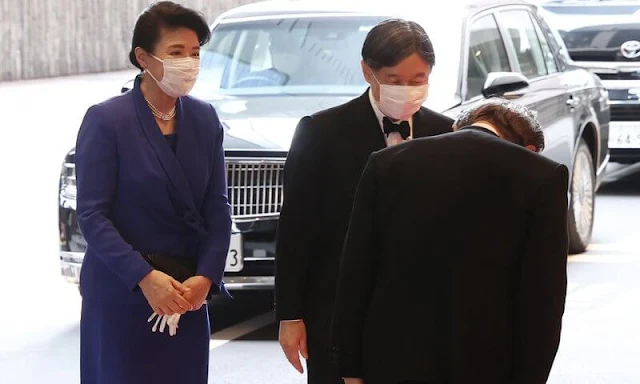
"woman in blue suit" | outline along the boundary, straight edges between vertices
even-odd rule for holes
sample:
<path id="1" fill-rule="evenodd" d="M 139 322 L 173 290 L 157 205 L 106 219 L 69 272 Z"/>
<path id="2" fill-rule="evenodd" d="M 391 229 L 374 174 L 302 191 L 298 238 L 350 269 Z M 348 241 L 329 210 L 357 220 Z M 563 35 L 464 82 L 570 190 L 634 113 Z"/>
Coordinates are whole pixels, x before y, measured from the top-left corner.
<path id="1" fill-rule="evenodd" d="M 132 90 L 88 109 L 78 135 L 76 150 L 78 201 L 78 222 L 88 244 L 82 268 L 80 287 L 83 298 L 81 324 L 81 381 L 88 384 L 169 383 L 206 384 L 208 375 L 210 329 L 205 301 L 211 291 L 227 293 L 222 282 L 231 229 L 230 209 L 228 204 L 223 147 L 223 130 L 213 106 L 188 96 L 198 74 L 200 48 L 211 37 L 208 25 L 200 14 L 171 2 L 158 2 L 139 16 L 134 29 L 130 61 L 143 72 L 136 79 Z M 153 313 L 166 317 L 180 314 L 179 329 L 175 335 L 152 331 L 148 318 Z"/>

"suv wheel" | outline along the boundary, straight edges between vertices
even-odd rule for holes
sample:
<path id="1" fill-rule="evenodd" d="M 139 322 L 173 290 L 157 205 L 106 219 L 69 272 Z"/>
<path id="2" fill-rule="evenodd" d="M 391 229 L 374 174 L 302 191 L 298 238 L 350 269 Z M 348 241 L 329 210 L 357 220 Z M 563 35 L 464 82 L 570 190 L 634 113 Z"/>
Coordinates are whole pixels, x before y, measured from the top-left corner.
<path id="1" fill-rule="evenodd" d="M 586 143 L 581 138 L 573 167 L 572 178 L 570 186 L 571 195 L 569 205 L 568 220 L 569 242 L 569 252 L 572 254 L 584 252 L 589 244 L 591 238 L 594 220 L 595 196 L 595 174 L 592 155 Z"/>

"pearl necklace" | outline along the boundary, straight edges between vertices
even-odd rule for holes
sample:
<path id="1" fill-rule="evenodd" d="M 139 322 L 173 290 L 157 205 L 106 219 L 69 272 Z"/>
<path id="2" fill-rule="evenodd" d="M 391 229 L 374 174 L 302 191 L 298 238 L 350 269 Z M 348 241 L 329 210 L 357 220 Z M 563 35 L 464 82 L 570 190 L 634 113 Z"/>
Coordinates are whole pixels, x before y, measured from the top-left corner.
<path id="1" fill-rule="evenodd" d="M 176 113 L 176 109 L 175 104 L 172 109 L 169 113 L 164 113 L 160 111 L 145 97 L 145 100 L 150 108 L 153 115 L 161 120 L 165 121 L 169 121 L 173 119 L 174 118 Z"/>

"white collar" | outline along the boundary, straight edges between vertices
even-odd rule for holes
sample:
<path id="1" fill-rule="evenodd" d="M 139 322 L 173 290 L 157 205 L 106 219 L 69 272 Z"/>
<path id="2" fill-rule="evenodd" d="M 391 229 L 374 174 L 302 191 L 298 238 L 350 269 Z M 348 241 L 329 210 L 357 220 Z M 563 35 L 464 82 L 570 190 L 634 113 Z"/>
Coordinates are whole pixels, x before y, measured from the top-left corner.
<path id="1" fill-rule="evenodd" d="M 383 119 L 385 116 L 380 110 L 375 99 L 371 88 L 369 88 L 369 98 L 372 108 L 381 128 L 382 130 L 383 128 Z M 413 120 L 411 116 L 408 120 L 410 127 L 413 128 Z M 413 129 L 412 132 L 413 134 Z"/>

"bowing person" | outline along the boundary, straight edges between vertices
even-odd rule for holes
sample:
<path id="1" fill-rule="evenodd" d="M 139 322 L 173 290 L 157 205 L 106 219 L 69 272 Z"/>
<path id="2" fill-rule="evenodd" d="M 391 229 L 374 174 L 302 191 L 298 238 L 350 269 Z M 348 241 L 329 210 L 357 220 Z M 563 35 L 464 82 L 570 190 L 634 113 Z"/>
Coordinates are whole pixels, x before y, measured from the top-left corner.
<path id="1" fill-rule="evenodd" d="M 133 90 L 88 108 L 79 132 L 76 147 L 78 202 L 78 222 L 88 244 L 80 277 L 82 300 L 81 329 L 81 382 L 88 384 L 180 383 L 205 384 L 208 380 L 209 342 L 210 333 L 207 309 L 203 304 L 210 291 L 224 290 L 222 279 L 229 242 L 231 224 L 225 177 L 222 127 L 212 106 L 187 95 L 193 86 L 199 71 L 199 50 L 210 38 L 209 26 L 200 14 L 172 2 L 162 1 L 152 5 L 139 16 L 133 32 L 130 61 L 143 72 L 136 78 Z M 163 317 L 181 315 L 178 333 L 172 337 L 165 333 L 153 332 L 147 320 L 152 312 Z"/>
<path id="2" fill-rule="evenodd" d="M 422 27 L 411 21 L 392 19 L 380 23 L 368 32 L 362 50 L 362 69 L 364 78 L 371 86 L 361 96 L 343 105 L 302 118 L 296 130 L 284 169 L 284 201 L 279 219 L 276 250 L 275 301 L 277 319 L 280 323 L 279 340 L 286 357 L 296 369 L 303 373 L 300 354 L 307 359 L 308 383 L 331 384 L 341 381 L 333 372 L 329 335 L 339 260 L 357 183 L 368 158 L 372 152 L 417 137 L 431 136 L 451 131 L 453 120 L 421 106 L 426 98 L 431 70 L 436 62 L 432 43 Z"/>
<path id="3" fill-rule="evenodd" d="M 444 383 L 541 384 L 546 382 L 558 348 L 566 292 L 568 171 L 566 167 L 538 154 L 544 148 L 544 136 L 534 115 L 523 106 L 504 102 L 484 103 L 462 114 L 454 125 L 454 133 L 416 140 L 374 153 L 370 158 L 358 187 L 340 268 L 333 326 L 333 343 L 337 350 L 339 369 L 347 384 Z"/>

